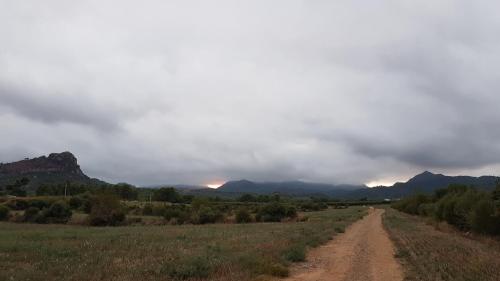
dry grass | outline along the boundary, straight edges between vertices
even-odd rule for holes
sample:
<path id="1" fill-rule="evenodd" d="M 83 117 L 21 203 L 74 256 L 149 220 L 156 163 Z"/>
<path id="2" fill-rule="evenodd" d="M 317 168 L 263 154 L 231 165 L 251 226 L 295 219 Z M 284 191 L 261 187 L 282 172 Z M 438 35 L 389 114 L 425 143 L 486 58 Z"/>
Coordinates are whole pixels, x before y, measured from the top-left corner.
<path id="1" fill-rule="evenodd" d="M 347 209 L 308 213 L 309 221 L 297 223 L 264 223 L 240 225 L 231 224 L 164 226 L 138 226 L 107 228 L 102 228 L 66 225 L 47 225 L 0 223 L 0 280 L 142 280 L 173 280 L 178 279 L 201 280 L 234 280 L 243 281 L 270 276 L 282 276 L 288 274 L 286 253 L 299 244 L 309 248 L 324 243 L 334 235 L 336 228 L 342 228 L 360 218 L 365 213 L 363 208 L 354 207 Z"/>
<path id="2" fill-rule="evenodd" d="M 481 281 L 500 281 L 500 242 L 489 239 L 473 237 L 467 237 L 463 234 L 441 226 L 441 231 L 434 225 L 421 218 L 408 215 L 389 208 L 384 217 L 384 224 L 397 248 L 397 256 L 405 267 L 406 280 Z"/>

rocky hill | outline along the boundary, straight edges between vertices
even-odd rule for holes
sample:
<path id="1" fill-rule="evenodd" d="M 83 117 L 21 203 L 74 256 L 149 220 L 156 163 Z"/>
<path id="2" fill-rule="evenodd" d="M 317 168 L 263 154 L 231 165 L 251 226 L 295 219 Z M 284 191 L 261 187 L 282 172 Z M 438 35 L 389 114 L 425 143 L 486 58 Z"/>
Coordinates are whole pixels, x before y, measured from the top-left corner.
<path id="1" fill-rule="evenodd" d="M 106 184 L 98 179 L 92 179 L 84 174 L 77 162 L 77 158 L 70 152 L 63 152 L 61 153 L 53 153 L 48 156 L 43 156 L 31 159 L 25 159 L 20 161 L 9 163 L 0 163 L 0 186 L 5 186 L 12 183 L 21 178 L 26 178 L 30 180 L 27 189 L 32 190 L 45 183 L 50 184 L 70 182 L 72 183 L 93 184 Z"/>

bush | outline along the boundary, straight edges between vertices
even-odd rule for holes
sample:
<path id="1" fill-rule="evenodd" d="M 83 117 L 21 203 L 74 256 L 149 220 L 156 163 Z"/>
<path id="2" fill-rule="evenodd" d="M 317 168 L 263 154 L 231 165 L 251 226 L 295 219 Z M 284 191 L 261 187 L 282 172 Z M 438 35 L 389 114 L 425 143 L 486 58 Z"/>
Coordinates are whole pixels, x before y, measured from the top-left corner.
<path id="1" fill-rule="evenodd" d="M 30 207 L 24 211 L 23 220 L 23 221 L 28 222 L 33 222 L 38 218 L 39 214 L 39 209 L 35 207 Z"/>
<path id="2" fill-rule="evenodd" d="M 153 213 L 153 206 L 150 204 L 146 204 L 143 209 L 142 211 L 142 215 L 147 216 L 151 216 Z"/>
<path id="3" fill-rule="evenodd" d="M 165 213 L 167 207 L 163 205 L 154 205 L 156 206 L 152 206 L 152 215 L 155 216 L 164 216 L 164 212 Z"/>
<path id="4" fill-rule="evenodd" d="M 10 210 L 6 206 L 0 205 L 0 221 L 3 221 L 8 219 L 10 214 Z"/>
<path id="5" fill-rule="evenodd" d="M 220 211 L 212 209 L 213 208 L 207 207 L 202 207 L 196 212 L 194 220 L 193 218 L 193 223 L 201 224 L 214 223 L 222 220 L 224 216 L 223 215 Z"/>
<path id="6" fill-rule="evenodd" d="M 73 209 L 79 209 L 83 204 L 84 203 L 82 198 L 80 197 L 74 196 L 70 198 L 69 203 L 70 207 Z"/>
<path id="7" fill-rule="evenodd" d="M 175 219 L 177 224 L 182 224 L 189 221 L 190 219 L 190 213 L 186 206 L 180 205 L 178 206 L 170 206 L 166 208 L 165 207 L 164 218 L 168 221 Z"/>
<path id="8" fill-rule="evenodd" d="M 242 208 L 238 210 L 236 214 L 236 222 L 239 223 L 248 223 L 252 221 L 251 215 L 250 214 L 247 209 L 243 208 Z"/>
<path id="9" fill-rule="evenodd" d="M 28 202 L 24 199 L 14 199 L 7 202 L 7 206 L 12 210 L 26 210 L 29 206 Z"/>
<path id="10" fill-rule="evenodd" d="M 423 203 L 417 208 L 418 212 L 419 215 L 424 216 L 432 216 L 435 212 L 435 204 L 431 203 Z"/>
<path id="11" fill-rule="evenodd" d="M 257 221 L 268 222 L 278 222 L 287 217 L 296 217 L 297 215 L 296 209 L 293 207 L 288 207 L 288 208 L 281 204 L 277 203 L 270 203 L 260 208 L 257 213 L 256 217 Z"/>
<path id="12" fill-rule="evenodd" d="M 286 208 L 285 216 L 290 218 L 294 218 L 297 217 L 297 211 L 295 207 L 291 206 L 291 207 Z"/>
<path id="13" fill-rule="evenodd" d="M 48 208 L 51 204 L 53 202 L 49 202 L 49 200 L 33 199 L 34 200 L 27 201 L 29 207 L 35 207 L 39 209 L 40 210 L 46 208 Z"/>
<path id="14" fill-rule="evenodd" d="M 254 196 L 250 194 L 245 194 L 243 195 L 237 199 L 237 201 L 242 202 L 257 202 L 257 197 Z"/>
<path id="15" fill-rule="evenodd" d="M 492 200 L 483 199 L 476 203 L 469 215 L 468 220 L 472 229 L 477 232 L 480 233 L 495 234 L 497 231 L 496 218 L 494 217 L 495 211 L 495 207 Z"/>
<path id="16" fill-rule="evenodd" d="M 196 257 L 192 258 L 186 258 L 179 260 L 175 263 L 175 266 L 170 264 L 163 268 L 162 271 L 166 273 L 169 277 L 182 280 L 189 279 L 205 279 L 209 276 L 212 271 L 212 265 L 211 265 L 208 257 Z"/>
<path id="17" fill-rule="evenodd" d="M 345 227 L 340 226 L 336 226 L 338 227 L 334 227 L 336 228 L 334 229 L 336 233 L 344 233 L 345 231 Z"/>
<path id="18" fill-rule="evenodd" d="M 328 206 L 326 203 L 322 202 L 306 202 L 299 205 L 300 210 L 303 211 L 307 212 L 308 211 L 317 211 L 324 210 L 328 208 Z"/>
<path id="19" fill-rule="evenodd" d="M 285 259 L 292 262 L 300 262 L 305 261 L 306 255 L 306 249 L 304 245 L 294 245 L 286 251 L 285 250 L 284 257 Z"/>
<path id="20" fill-rule="evenodd" d="M 71 218 L 72 214 L 72 213 L 68 205 L 63 201 L 58 201 L 54 203 L 47 209 L 43 209 L 42 215 L 48 223 L 65 223 Z"/>
<path id="21" fill-rule="evenodd" d="M 479 233 L 494 234 L 500 234 L 500 201 L 495 201 L 496 195 L 496 190 L 490 193 L 479 191 L 471 187 L 454 184 L 445 189 L 436 191 L 433 197 L 427 197 L 420 195 L 409 197 L 392 204 L 393 208 L 407 213 L 425 216 L 431 216 L 438 220 L 442 220 L 463 230 L 472 230 Z"/>
<path id="22" fill-rule="evenodd" d="M 92 198 L 92 205 L 89 217 L 89 221 L 90 225 L 97 226 L 114 226 L 122 224 L 125 220 L 125 214 L 119 200 L 117 196 L 112 194 L 106 193 L 102 193 L 97 195 Z"/>

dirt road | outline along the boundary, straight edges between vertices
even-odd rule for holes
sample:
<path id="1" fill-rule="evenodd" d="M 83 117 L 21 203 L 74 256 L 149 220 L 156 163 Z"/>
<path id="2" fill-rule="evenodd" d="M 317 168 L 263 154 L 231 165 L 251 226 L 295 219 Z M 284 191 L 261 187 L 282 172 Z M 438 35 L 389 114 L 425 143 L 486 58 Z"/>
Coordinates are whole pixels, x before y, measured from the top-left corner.
<path id="1" fill-rule="evenodd" d="M 385 210 L 377 209 L 370 209 L 369 214 L 359 221 L 347 228 L 344 234 L 336 236 L 334 240 L 323 246 L 312 250 L 307 257 L 307 262 L 299 264 L 292 269 L 290 277 L 283 280 L 292 281 L 390 281 L 399 281 L 403 280 L 403 275 L 401 267 L 394 257 L 394 249 L 392 243 L 382 225 L 381 216 Z"/>

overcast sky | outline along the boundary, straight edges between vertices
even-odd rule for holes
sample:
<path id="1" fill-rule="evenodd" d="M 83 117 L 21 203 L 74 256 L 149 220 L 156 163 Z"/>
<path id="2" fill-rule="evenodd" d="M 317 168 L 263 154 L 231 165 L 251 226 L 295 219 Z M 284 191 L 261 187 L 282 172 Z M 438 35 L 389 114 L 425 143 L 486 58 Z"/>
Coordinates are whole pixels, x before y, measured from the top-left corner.
<path id="1" fill-rule="evenodd" d="M 301 180 L 332 183 L 387 183 L 407 178 L 424 170 L 453 174 L 500 174 L 500 5 L 498 1 L 289 1 L 74 1 L 0 0 L 0 163 L 65 151 L 73 152 L 87 175 L 113 182 L 127 182 L 140 185 L 167 183 L 205 184 L 243 178 L 259 181 Z"/>

